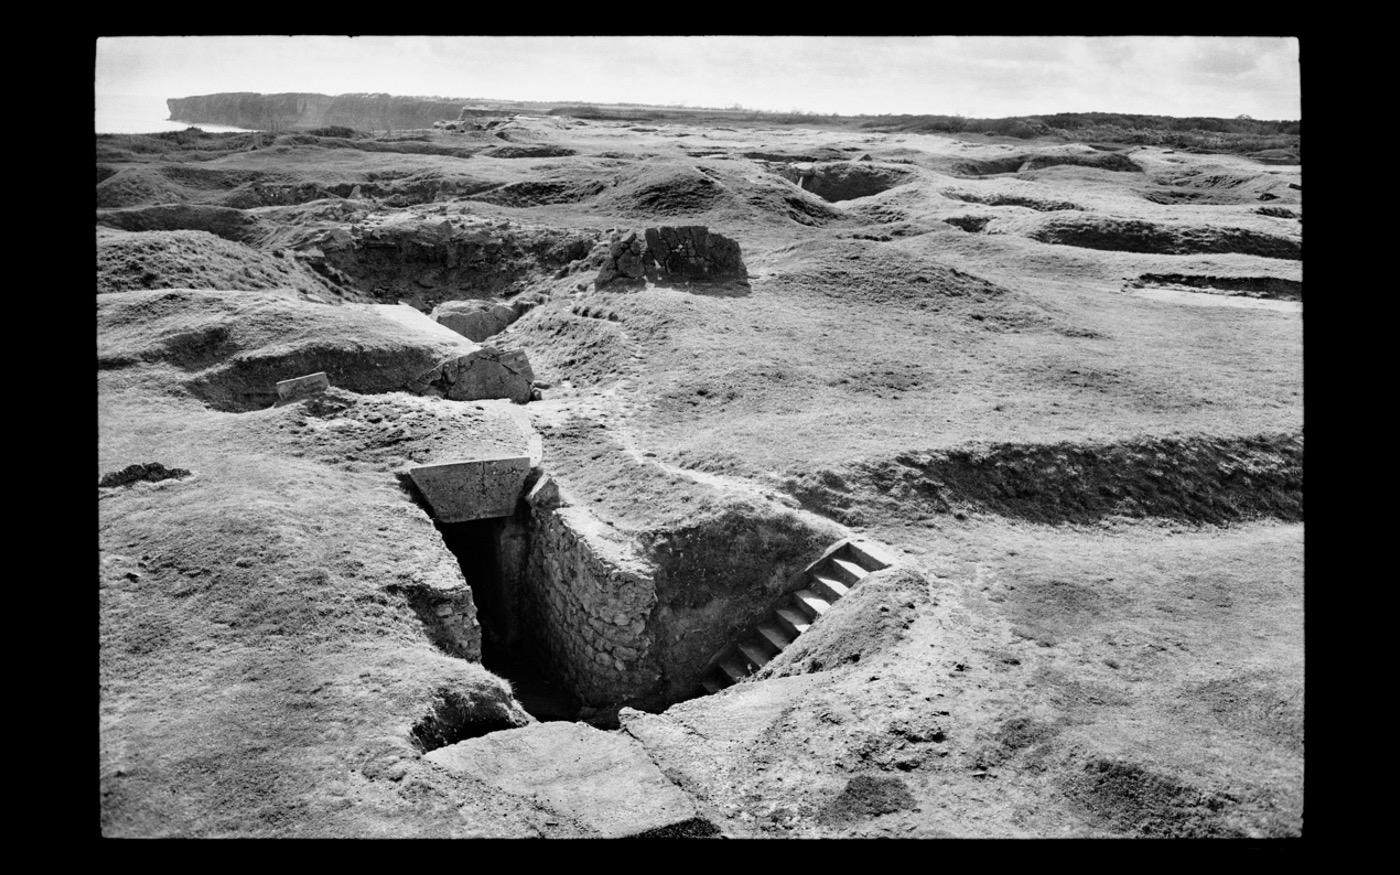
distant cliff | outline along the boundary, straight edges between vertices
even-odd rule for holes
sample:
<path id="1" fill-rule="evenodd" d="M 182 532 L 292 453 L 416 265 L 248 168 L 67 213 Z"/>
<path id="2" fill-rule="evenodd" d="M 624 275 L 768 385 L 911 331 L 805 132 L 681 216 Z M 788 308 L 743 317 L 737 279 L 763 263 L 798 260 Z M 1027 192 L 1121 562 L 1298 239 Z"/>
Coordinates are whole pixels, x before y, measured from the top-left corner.
<path id="1" fill-rule="evenodd" d="M 346 94 L 334 96 L 309 93 L 266 94 L 239 92 L 166 99 L 171 120 L 196 124 L 201 123 L 227 125 L 258 130 L 305 129 L 337 125 L 366 130 L 425 128 L 442 119 L 456 119 L 468 101 L 398 96 L 383 94 Z"/>

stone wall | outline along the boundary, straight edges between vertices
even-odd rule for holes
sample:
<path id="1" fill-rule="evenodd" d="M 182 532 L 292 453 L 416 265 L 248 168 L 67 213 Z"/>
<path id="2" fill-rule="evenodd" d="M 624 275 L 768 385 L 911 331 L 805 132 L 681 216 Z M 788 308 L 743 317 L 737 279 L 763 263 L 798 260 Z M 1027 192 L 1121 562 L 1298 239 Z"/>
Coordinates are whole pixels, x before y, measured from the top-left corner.
<path id="1" fill-rule="evenodd" d="M 701 669 L 720 648 L 761 619 L 783 595 L 803 585 L 800 572 L 845 532 L 828 522 L 764 501 L 737 499 L 693 516 L 678 527 L 646 532 L 639 537 L 638 551 L 650 565 L 658 606 L 651 623 L 656 642 L 650 654 L 665 676 L 661 697 L 670 701 L 685 696 L 696 687 Z"/>
<path id="2" fill-rule="evenodd" d="M 551 501 L 532 501 L 527 581 L 531 632 L 544 648 L 552 667 L 587 706 L 603 706 L 636 699 L 652 693 L 660 683 L 660 671 L 651 655 L 652 639 L 647 625 L 656 603 L 655 588 L 649 569 L 622 544 L 607 537 L 606 527 L 584 508 L 560 506 Z"/>
<path id="3" fill-rule="evenodd" d="M 422 623 L 430 639 L 437 647 L 450 655 L 474 661 L 481 660 L 481 631 L 477 619 L 477 610 L 470 587 L 464 583 L 449 587 L 436 586 L 424 581 L 408 584 L 390 584 L 385 592 L 403 597 Z"/>

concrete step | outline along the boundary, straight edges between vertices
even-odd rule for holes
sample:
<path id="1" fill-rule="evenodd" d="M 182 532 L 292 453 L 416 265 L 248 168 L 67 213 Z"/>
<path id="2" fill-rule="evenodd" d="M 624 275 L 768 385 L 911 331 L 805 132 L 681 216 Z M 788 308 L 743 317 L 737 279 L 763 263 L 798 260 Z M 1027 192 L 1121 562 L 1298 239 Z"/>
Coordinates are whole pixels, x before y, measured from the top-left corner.
<path id="1" fill-rule="evenodd" d="M 746 641 L 738 643 L 738 649 L 756 666 L 760 668 L 768 663 L 771 659 L 771 655 L 757 642 L 752 642 Z"/>
<path id="2" fill-rule="evenodd" d="M 833 602 L 843 597 L 849 592 L 849 588 L 843 583 L 831 577 L 822 574 L 812 573 L 810 589 L 829 601 Z"/>
<path id="3" fill-rule="evenodd" d="M 775 613 L 780 624 L 795 636 L 805 632 L 810 626 L 808 619 L 804 614 L 795 608 L 778 608 Z"/>
<path id="4" fill-rule="evenodd" d="M 811 620 L 815 620 L 825 613 L 830 607 L 830 602 L 808 589 L 802 589 L 793 593 L 796 604 Z"/>
<path id="5" fill-rule="evenodd" d="M 781 653 L 794 639 L 777 622 L 765 622 L 758 625 L 757 632 L 776 648 Z"/>
<path id="6" fill-rule="evenodd" d="M 733 656 L 727 656 L 719 661 L 718 665 L 721 671 L 731 680 L 736 683 L 748 676 L 749 672 L 746 666 L 738 659 Z"/>
<path id="7" fill-rule="evenodd" d="M 868 570 L 849 560 L 834 557 L 828 564 L 835 575 L 848 584 L 856 583 L 869 574 Z"/>
<path id="8" fill-rule="evenodd" d="M 708 676 L 701 677 L 700 684 L 705 691 L 709 694 L 713 694 L 725 688 L 725 685 L 714 679 Z"/>
<path id="9" fill-rule="evenodd" d="M 868 543 L 861 543 L 846 541 L 845 548 L 847 557 L 862 567 L 872 572 L 889 567 L 893 564 L 893 559 L 885 554 L 879 549 Z"/>

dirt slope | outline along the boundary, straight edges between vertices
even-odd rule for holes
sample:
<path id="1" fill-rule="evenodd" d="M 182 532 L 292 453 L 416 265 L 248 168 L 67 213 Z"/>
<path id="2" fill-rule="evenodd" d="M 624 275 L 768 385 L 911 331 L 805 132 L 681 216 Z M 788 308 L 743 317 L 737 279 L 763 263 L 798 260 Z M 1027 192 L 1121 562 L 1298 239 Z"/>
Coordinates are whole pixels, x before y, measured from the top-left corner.
<path id="1" fill-rule="evenodd" d="M 608 730 L 625 733 L 693 803 L 703 833 L 735 837 L 1296 836 L 1303 828 L 1301 168 L 1233 156 L 838 128 L 658 125 L 520 116 L 498 131 L 98 139 L 98 477 L 154 462 L 189 474 L 99 487 L 102 831 L 111 836 L 588 836 L 597 832 L 535 795 L 424 760 L 425 750 L 533 721 L 510 683 L 482 667 L 476 606 L 460 565 L 401 476 L 408 466 L 497 453 L 530 455 L 626 549 L 669 553 L 674 581 L 687 564 L 767 586 L 760 531 L 784 529 L 785 545 L 853 533 L 881 544 L 897 563 L 862 582 L 754 678 L 653 714 L 625 709 Z M 412 379 L 465 346 L 366 309 L 402 301 L 424 313 L 450 300 L 529 302 L 489 343 L 528 355 L 539 392 L 527 405 L 407 395 Z M 703 225 L 741 245 L 747 286 L 622 289 L 591 284 L 615 235 L 661 226 Z M 329 395 L 275 408 L 275 381 L 322 369 L 332 374 Z M 739 550 L 753 568 L 724 565 Z"/>

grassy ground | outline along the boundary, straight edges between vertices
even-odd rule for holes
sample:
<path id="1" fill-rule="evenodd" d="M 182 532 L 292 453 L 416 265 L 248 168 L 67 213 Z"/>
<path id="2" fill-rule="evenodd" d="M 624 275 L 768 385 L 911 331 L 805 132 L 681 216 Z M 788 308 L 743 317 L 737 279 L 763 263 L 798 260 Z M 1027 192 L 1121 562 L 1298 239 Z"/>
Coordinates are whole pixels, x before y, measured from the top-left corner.
<path id="1" fill-rule="evenodd" d="M 763 679 L 622 724 L 730 836 L 1293 836 L 1301 832 L 1303 767 L 1301 253 L 1300 168 L 1149 145 L 1111 152 L 1065 141 L 864 130 L 589 121 L 550 116 L 487 132 L 359 139 L 302 135 L 216 150 L 199 141 L 99 138 L 99 310 L 130 314 L 139 288 L 217 288 L 210 313 L 254 312 L 236 296 L 281 287 L 314 321 L 223 324 L 222 334 L 125 317 L 100 336 L 98 475 L 147 461 L 190 470 L 191 477 L 100 490 L 103 829 L 109 835 L 581 835 L 585 830 L 534 802 L 429 767 L 413 744 L 413 727 L 461 690 L 498 721 L 527 720 L 484 668 L 436 650 L 401 587 L 462 585 L 451 555 L 396 476 L 408 465 L 495 450 L 536 453 L 564 487 L 624 534 L 683 524 L 722 497 L 750 495 L 829 518 L 887 547 L 902 566 L 818 623 Z M 367 392 L 387 390 L 371 351 L 415 343 L 324 301 L 369 299 L 347 282 L 359 252 L 380 273 L 400 263 L 420 302 L 501 292 L 544 299 L 493 341 L 528 352 L 544 398 L 522 407 L 343 392 L 331 405 L 221 412 L 190 381 L 295 347 L 334 347 L 336 365 Z M 589 284 L 613 231 L 701 223 L 741 244 L 751 280 L 745 288 L 598 290 Z M 1239 299 L 1209 285 L 1211 276 L 1288 292 L 1286 298 Z M 874 180 L 884 190 L 832 202 L 818 196 Z M 827 188 L 796 184 L 844 155 Z M 1142 275 L 1188 277 L 1169 289 L 1140 288 Z M 339 240 L 336 274 L 321 246 Z"/>

